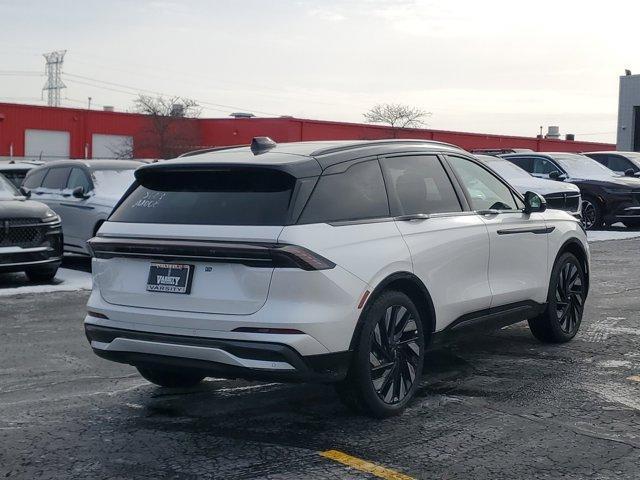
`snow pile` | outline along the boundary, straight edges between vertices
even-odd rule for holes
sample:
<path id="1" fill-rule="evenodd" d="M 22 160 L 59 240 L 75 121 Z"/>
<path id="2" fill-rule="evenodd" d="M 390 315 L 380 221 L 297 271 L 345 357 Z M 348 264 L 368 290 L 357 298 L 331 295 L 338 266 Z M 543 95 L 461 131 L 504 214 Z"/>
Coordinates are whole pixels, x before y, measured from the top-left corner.
<path id="1" fill-rule="evenodd" d="M 92 287 L 92 281 L 91 274 L 86 272 L 61 268 L 52 282 L 44 284 L 36 284 L 30 283 L 24 274 L 20 273 L 14 274 L 0 275 L 0 297 L 34 293 L 42 293 L 62 291 L 67 291 L 90 290 Z"/>

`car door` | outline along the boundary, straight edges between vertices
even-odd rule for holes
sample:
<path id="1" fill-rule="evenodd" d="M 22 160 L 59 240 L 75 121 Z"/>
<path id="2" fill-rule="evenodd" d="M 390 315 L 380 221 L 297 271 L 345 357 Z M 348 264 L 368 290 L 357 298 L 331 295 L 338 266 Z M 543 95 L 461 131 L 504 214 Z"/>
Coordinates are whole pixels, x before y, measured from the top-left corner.
<path id="1" fill-rule="evenodd" d="M 86 170 L 80 167 L 73 167 L 70 172 L 65 188 L 62 192 L 62 197 L 60 201 L 60 211 L 64 219 L 64 225 L 65 243 L 73 247 L 80 248 L 84 248 L 85 241 L 92 236 L 95 222 L 93 221 L 92 212 L 94 208 L 88 203 L 93 189 L 93 184 Z M 74 197 L 73 192 L 77 187 L 82 187 L 85 197 Z"/>
<path id="2" fill-rule="evenodd" d="M 449 155 L 447 159 L 465 190 L 469 203 L 488 228 L 490 251 L 488 274 L 492 295 L 491 308 L 499 307 L 532 300 L 540 304 L 546 301 L 549 274 L 548 269 L 548 229 L 542 213 L 527 213 L 523 211 L 524 204 L 517 194 L 503 181 L 485 167 L 470 159 L 461 156 Z"/>
<path id="3" fill-rule="evenodd" d="M 466 314 L 490 308 L 491 296 L 487 274 L 487 267 L 489 259 L 489 246 L 487 229 L 480 217 L 466 210 L 466 203 L 457 193 L 441 160 L 437 155 L 403 154 L 381 158 L 390 207 L 394 220 L 410 251 L 414 272 L 422 281 L 430 292 L 436 313 L 436 330 L 440 330 Z"/>
<path id="4" fill-rule="evenodd" d="M 66 186 L 67 181 L 71 168 L 69 167 L 59 166 L 61 167 L 53 167 L 49 168 L 42 182 L 41 187 L 35 190 L 36 195 L 35 199 L 43 202 L 60 215 L 63 221 L 63 233 L 66 233 L 64 225 L 65 218 L 63 213 L 60 208 L 60 203 L 63 198 L 62 194 L 63 190 Z"/>

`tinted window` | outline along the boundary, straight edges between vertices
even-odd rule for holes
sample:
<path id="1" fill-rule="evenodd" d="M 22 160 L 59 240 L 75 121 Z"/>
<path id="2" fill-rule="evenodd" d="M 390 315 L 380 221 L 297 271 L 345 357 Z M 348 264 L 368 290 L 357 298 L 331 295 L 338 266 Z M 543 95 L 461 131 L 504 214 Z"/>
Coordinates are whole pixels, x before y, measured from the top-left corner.
<path id="1" fill-rule="evenodd" d="M 46 173 L 47 173 L 47 169 L 41 169 L 37 170 L 32 170 L 28 173 L 26 179 L 25 177 L 24 185 L 26 188 L 33 189 L 40 187 Z"/>
<path id="2" fill-rule="evenodd" d="M 437 157 L 433 156 L 413 156 L 409 157 L 384 158 L 383 163 L 387 176 L 387 184 L 394 209 L 394 214 L 402 215 L 418 213 L 440 213 L 461 211 L 461 207 L 449 178 Z"/>
<path id="3" fill-rule="evenodd" d="M 300 223 L 312 223 L 385 217 L 389 215 L 388 202 L 381 170 L 379 164 L 375 159 L 353 165 L 342 173 L 323 175 L 319 180 L 300 219 Z"/>
<path id="4" fill-rule="evenodd" d="M 520 157 L 518 158 L 506 157 L 506 161 L 507 160 L 513 163 L 517 166 L 530 173 L 533 171 L 532 166 L 532 162 L 531 158 L 524 158 Z"/>
<path id="5" fill-rule="evenodd" d="M 477 210 L 495 209 L 500 210 L 515 210 L 517 207 L 513 196 L 509 188 L 495 176 L 484 168 L 469 160 L 459 157 L 450 156 L 448 158 L 468 193 L 470 198 L 472 209 Z"/>
<path id="6" fill-rule="evenodd" d="M 157 170 L 144 176 L 141 181 L 143 185 L 138 186 L 121 204 L 111 216 L 109 221 L 143 223 L 229 225 L 283 225 L 287 224 L 290 199 L 296 180 L 287 174 L 281 172 L 264 169 L 233 169 L 235 170 L 203 171 Z"/>
<path id="7" fill-rule="evenodd" d="M 533 166 L 533 173 L 538 174 L 545 174 L 547 175 L 555 171 L 562 173 L 556 164 L 548 159 L 540 157 L 532 158 Z"/>
<path id="8" fill-rule="evenodd" d="M 608 168 L 616 172 L 624 172 L 630 168 L 636 170 L 633 165 L 630 161 L 620 156 L 614 155 L 609 155 L 608 158 L 609 159 L 608 164 Z"/>
<path id="9" fill-rule="evenodd" d="M 72 168 L 67 184 L 67 188 L 72 189 L 79 187 L 83 187 L 84 192 L 89 192 L 92 187 L 91 183 L 84 170 L 80 168 Z"/>
<path id="10" fill-rule="evenodd" d="M 0 199 L 12 198 L 19 195 L 18 191 L 10 181 L 8 180 L 0 173 Z"/>
<path id="11" fill-rule="evenodd" d="M 46 175 L 42 184 L 42 188 L 53 189 L 65 189 L 71 168 L 51 168 Z"/>
<path id="12" fill-rule="evenodd" d="M 22 184 L 26 175 L 27 171 L 21 170 L 20 171 L 16 170 L 14 171 L 10 170 L 6 171 L 0 172 L 0 174 L 4 175 L 13 185 L 19 188 Z"/>

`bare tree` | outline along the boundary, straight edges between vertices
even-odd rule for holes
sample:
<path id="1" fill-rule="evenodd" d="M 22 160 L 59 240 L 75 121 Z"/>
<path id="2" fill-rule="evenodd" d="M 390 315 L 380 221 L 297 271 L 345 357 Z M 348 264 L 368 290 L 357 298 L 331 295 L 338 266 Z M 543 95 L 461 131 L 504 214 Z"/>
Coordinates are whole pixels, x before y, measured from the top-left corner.
<path id="1" fill-rule="evenodd" d="M 188 120 L 200 116 L 201 109 L 196 101 L 181 97 L 164 97 L 160 96 L 154 97 L 140 94 L 134 102 L 135 112 L 151 116 L 151 125 L 142 132 L 136 142 L 136 150 L 151 150 L 157 152 L 160 158 L 172 158 L 193 148 L 197 143 L 197 128 L 194 122 Z"/>
<path id="2" fill-rule="evenodd" d="M 389 125 L 394 128 L 416 128 L 424 124 L 424 118 L 432 114 L 419 108 L 401 104 L 386 104 L 378 104 L 373 107 L 367 112 L 363 114 L 366 121 L 372 123 L 381 123 Z"/>

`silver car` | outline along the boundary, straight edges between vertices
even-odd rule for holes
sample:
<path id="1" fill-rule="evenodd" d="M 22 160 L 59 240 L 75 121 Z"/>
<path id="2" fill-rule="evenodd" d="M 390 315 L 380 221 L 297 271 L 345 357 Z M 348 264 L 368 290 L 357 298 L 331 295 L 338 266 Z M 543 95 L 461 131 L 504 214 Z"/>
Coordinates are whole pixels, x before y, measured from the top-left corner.
<path id="1" fill-rule="evenodd" d="M 133 171 L 144 163 L 127 160 L 93 160 L 87 161 L 71 160 L 50 162 L 43 166 L 30 170 L 23 184 L 23 191 L 34 199 L 46 204 L 62 218 L 64 241 L 64 250 L 68 252 L 89 254 L 85 242 L 95 235 L 100 226 L 107 218 L 120 198 L 134 181 Z"/>

